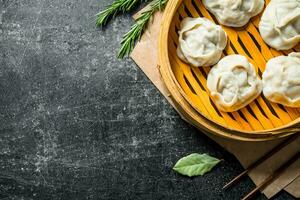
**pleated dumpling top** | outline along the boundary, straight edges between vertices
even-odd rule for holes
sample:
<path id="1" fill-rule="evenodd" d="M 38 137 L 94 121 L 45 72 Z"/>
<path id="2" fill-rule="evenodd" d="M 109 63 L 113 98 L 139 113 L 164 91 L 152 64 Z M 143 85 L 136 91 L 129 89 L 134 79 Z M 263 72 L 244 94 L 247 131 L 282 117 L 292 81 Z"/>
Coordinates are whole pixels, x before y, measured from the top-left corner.
<path id="1" fill-rule="evenodd" d="M 219 22 L 220 23 L 226 26 L 235 27 L 241 27 L 247 24 L 252 17 L 257 15 L 263 10 L 264 6 L 264 0 L 203 0 L 203 3 L 208 10 L 216 17 Z"/>
<path id="2" fill-rule="evenodd" d="M 247 59 L 247 58 L 241 55 L 229 55 L 220 60 L 219 63 L 212 68 L 208 75 L 207 86 L 210 92 L 210 96 L 217 107 L 221 110 L 227 112 L 231 112 L 236 111 L 244 107 L 250 103 L 259 96 L 262 90 L 262 84 L 260 79 L 257 75 L 254 67 Z"/>
<path id="3" fill-rule="evenodd" d="M 277 103 L 287 106 L 292 107 L 300 107 L 300 53 L 292 53 L 287 56 L 282 56 L 276 57 L 270 60 L 267 64 L 266 70 L 263 74 L 263 93 L 266 98 L 271 101 Z"/>
<path id="4" fill-rule="evenodd" d="M 181 23 L 181 28 L 179 32 L 179 42 L 177 50 L 177 54 L 181 60 L 194 66 L 199 67 L 205 66 L 209 66 L 213 65 L 218 62 L 221 57 L 222 52 L 225 48 L 227 44 L 227 35 L 223 29 L 209 20 L 205 18 L 185 18 Z"/>
<path id="5" fill-rule="evenodd" d="M 268 5 L 264 12 L 260 22 L 259 27 L 260 33 L 265 42 L 270 46 L 277 50 L 287 50 L 292 48 L 300 42 L 300 0 L 272 0 Z"/>

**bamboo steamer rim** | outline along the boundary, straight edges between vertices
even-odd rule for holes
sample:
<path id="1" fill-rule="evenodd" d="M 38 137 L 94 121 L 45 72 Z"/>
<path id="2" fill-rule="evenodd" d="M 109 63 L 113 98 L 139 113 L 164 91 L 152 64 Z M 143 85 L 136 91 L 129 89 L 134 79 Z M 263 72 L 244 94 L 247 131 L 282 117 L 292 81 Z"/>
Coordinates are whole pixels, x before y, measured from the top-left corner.
<path id="1" fill-rule="evenodd" d="M 171 22 L 177 10 L 183 1 L 184 0 L 179 0 L 175 1 L 169 1 L 166 7 L 163 15 L 161 27 L 159 35 L 158 56 L 159 70 L 167 88 L 171 94 L 172 98 L 177 105 L 177 107 L 183 115 L 187 118 L 190 123 L 199 129 L 224 137 L 233 139 L 237 140 L 248 141 L 262 141 L 275 139 L 285 137 L 294 134 L 300 130 L 298 126 L 300 120 L 299 118 L 291 122 L 280 127 L 275 128 L 267 130 L 253 131 L 234 130 L 229 128 L 226 128 L 208 119 L 196 111 L 188 102 L 182 95 L 180 91 L 179 83 L 176 82 L 176 79 L 172 71 L 170 62 L 168 45 L 169 31 L 171 24 Z"/>

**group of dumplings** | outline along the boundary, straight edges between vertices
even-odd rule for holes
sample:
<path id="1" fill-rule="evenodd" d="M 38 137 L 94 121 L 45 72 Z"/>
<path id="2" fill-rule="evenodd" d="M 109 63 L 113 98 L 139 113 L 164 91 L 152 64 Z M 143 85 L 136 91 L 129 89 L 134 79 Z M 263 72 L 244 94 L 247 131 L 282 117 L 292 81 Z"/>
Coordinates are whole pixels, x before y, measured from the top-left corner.
<path id="1" fill-rule="evenodd" d="M 227 43 L 227 33 L 219 26 L 207 19 L 199 17 L 200 18 L 186 18 L 182 21 L 179 33 L 179 44 L 177 50 L 177 54 L 181 60 L 194 66 L 213 66 L 207 77 L 207 87 L 210 92 L 210 96 L 218 108 L 225 112 L 231 112 L 236 111 L 246 106 L 258 97 L 262 91 L 267 99 L 273 102 L 292 107 L 300 107 L 300 53 L 292 53 L 287 56 L 282 56 L 276 57 L 268 61 L 266 68 L 261 80 L 257 74 L 253 65 L 243 55 L 229 55 L 220 60 L 223 51 L 226 47 Z M 277 50 L 287 50 L 292 48 L 298 44 L 300 40 L 300 0 L 271 0 L 264 12 L 259 25 L 259 30 L 263 39 L 268 45 Z M 258 15 L 263 9 L 265 4 L 264 0 L 203 0 L 204 5 L 216 18 L 220 24 L 232 27 L 241 27 L 247 24 L 253 16 Z"/>

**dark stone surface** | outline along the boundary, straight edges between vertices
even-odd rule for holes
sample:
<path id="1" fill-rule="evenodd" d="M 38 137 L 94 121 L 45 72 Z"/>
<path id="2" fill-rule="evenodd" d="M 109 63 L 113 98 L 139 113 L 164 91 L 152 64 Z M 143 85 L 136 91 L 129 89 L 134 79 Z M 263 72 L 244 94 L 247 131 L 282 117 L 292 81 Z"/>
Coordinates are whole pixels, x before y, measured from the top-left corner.
<path id="1" fill-rule="evenodd" d="M 112 1 L 93 0 L 0 0 L 0 148 L 0 199 L 237 199 L 255 186 L 246 178 L 241 184 L 226 192 L 221 190 L 225 182 L 243 170 L 234 158 L 182 120 L 133 62 L 129 59 L 123 61 L 117 60 L 115 56 L 122 36 L 129 28 L 132 23 L 130 15 L 119 16 L 102 31 L 94 26 L 94 14 Z M 225 161 L 205 177 L 187 178 L 176 174 L 171 168 L 178 159 L 192 152 L 208 153 Z M 282 193 L 276 199 L 293 199 L 286 193 Z"/>

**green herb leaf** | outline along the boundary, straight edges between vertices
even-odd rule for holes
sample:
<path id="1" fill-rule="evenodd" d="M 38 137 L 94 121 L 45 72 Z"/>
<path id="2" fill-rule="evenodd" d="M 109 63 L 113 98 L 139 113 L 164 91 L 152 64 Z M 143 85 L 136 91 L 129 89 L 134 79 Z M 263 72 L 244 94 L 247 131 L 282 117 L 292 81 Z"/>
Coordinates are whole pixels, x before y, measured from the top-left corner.
<path id="1" fill-rule="evenodd" d="M 132 25 L 130 31 L 125 34 L 121 42 L 121 47 L 118 53 L 118 58 L 122 59 L 130 54 L 132 51 L 136 42 L 140 39 L 150 20 L 153 14 L 159 10 L 163 9 L 166 4 L 169 0 L 153 0 L 150 4 L 150 8 L 144 12 L 136 19 L 136 24 Z"/>
<path id="2" fill-rule="evenodd" d="M 138 3 L 142 1 L 143 0 L 116 0 L 104 10 L 96 14 L 98 18 L 96 22 L 96 25 L 99 26 L 104 26 L 108 23 L 109 19 L 113 18 L 116 14 L 121 13 L 123 13 L 131 11 Z"/>
<path id="3" fill-rule="evenodd" d="M 219 159 L 210 156 L 206 154 L 199 154 L 195 153 L 188 156 L 181 158 L 176 164 L 173 169 L 174 170 L 179 173 L 190 177 L 197 176 L 201 176 L 212 170 L 212 168 L 216 166 L 220 161 Z"/>

